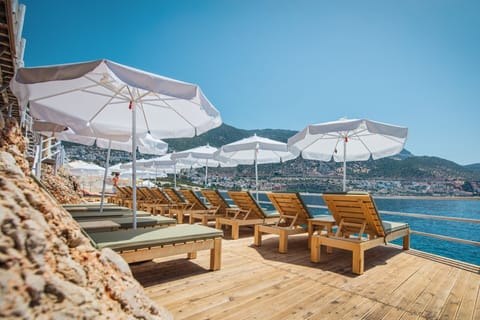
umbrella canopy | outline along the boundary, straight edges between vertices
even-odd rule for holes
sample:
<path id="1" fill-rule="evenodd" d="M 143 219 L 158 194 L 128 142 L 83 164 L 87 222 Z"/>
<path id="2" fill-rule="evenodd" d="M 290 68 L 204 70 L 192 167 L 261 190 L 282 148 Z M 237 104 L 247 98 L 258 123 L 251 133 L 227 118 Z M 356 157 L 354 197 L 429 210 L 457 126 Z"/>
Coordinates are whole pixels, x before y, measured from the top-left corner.
<path id="1" fill-rule="evenodd" d="M 172 160 L 171 155 L 172 157 L 173 153 L 169 153 L 159 157 L 148 159 L 142 159 L 137 162 L 138 167 L 143 168 L 153 168 L 156 170 L 160 170 L 166 173 L 174 174 L 174 188 L 176 188 L 176 178 L 177 170 L 187 169 L 194 167 L 200 167 L 200 165 L 194 162 L 184 161 L 187 159 Z M 127 169 L 132 167 L 132 163 L 130 162 L 121 165 L 121 169 Z"/>
<path id="2" fill-rule="evenodd" d="M 178 152 L 176 152 L 171 156 L 172 160 L 178 160 L 185 163 L 190 163 L 194 165 L 199 165 L 205 167 L 205 186 L 207 186 L 208 172 L 208 167 L 229 166 L 236 166 L 236 164 L 229 161 L 223 161 L 214 159 L 214 154 L 218 149 L 207 144 L 206 146 L 201 146 L 186 150 Z"/>
<path id="3" fill-rule="evenodd" d="M 291 160 L 297 157 L 297 156 L 288 151 L 287 145 L 285 143 L 270 139 L 261 137 L 256 135 L 222 146 L 215 154 L 215 159 L 222 161 L 227 161 L 234 162 L 238 164 L 255 164 L 256 192 L 256 196 L 258 201 L 258 164 L 275 163 Z"/>
<path id="4" fill-rule="evenodd" d="M 346 161 L 364 161 L 370 158 L 377 159 L 397 154 L 403 150 L 406 140 L 408 132 L 408 128 L 373 121 L 364 119 L 341 119 L 336 121 L 310 125 L 289 139 L 288 142 L 289 150 L 298 155 L 301 154 L 304 159 L 327 161 L 333 160 L 339 162 L 343 161 L 343 190 L 346 191 Z"/>
<path id="5" fill-rule="evenodd" d="M 107 152 L 106 162 L 104 171 L 104 175 L 100 208 L 100 212 L 103 212 L 103 209 L 108 168 L 110 159 L 110 153 L 111 149 L 132 152 L 132 141 L 131 137 L 128 141 L 123 142 L 119 141 L 114 141 L 107 139 L 84 136 L 76 134 L 69 128 L 56 134 L 56 139 L 62 141 L 74 142 L 77 143 L 90 146 L 96 143 L 97 147 L 108 149 Z M 149 133 L 141 136 L 137 136 L 137 141 L 138 151 L 142 153 L 161 155 L 166 153 L 168 149 L 168 144 L 162 140 L 153 138 Z"/>
<path id="6" fill-rule="evenodd" d="M 132 137 L 133 181 L 135 181 L 135 170 L 137 137 L 149 133 L 156 137 L 167 138 L 192 137 L 219 126 L 222 122 L 219 113 L 204 95 L 198 86 L 164 77 L 105 60 L 99 60 L 83 63 L 32 68 L 19 68 L 11 82 L 11 88 L 22 106 L 30 103 L 30 110 L 33 117 L 70 127 L 75 133 L 118 141 L 126 141 Z M 133 227 L 136 228 L 136 187 L 134 183 L 133 188 Z"/>
<path id="7" fill-rule="evenodd" d="M 86 175 L 95 176 L 99 176 L 103 175 L 105 168 L 104 168 L 93 163 L 83 162 L 85 161 L 80 160 L 77 160 L 70 162 L 66 165 L 72 175 L 79 176 Z"/>

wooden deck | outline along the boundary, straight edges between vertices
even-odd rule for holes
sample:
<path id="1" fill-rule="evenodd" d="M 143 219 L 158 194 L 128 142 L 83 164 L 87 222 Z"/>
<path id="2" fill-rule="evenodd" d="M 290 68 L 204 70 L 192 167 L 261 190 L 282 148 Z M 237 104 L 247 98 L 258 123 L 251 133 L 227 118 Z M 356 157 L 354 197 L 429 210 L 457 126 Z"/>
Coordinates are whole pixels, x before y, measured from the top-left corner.
<path id="1" fill-rule="evenodd" d="M 213 272 L 209 271 L 209 252 L 200 251 L 196 260 L 187 260 L 183 255 L 132 265 L 132 271 L 152 299 L 168 309 L 176 319 L 440 319 L 480 319 L 480 272 L 478 267 L 414 251 L 402 251 L 399 246 L 377 247 L 365 252 L 365 273 L 359 277 L 351 273 L 351 252 L 336 250 L 319 264 L 311 263 L 305 234 L 290 237 L 288 254 L 278 254 L 278 236 L 265 236 L 261 248 L 253 247 L 253 231 L 247 229 L 248 233 L 242 232 L 239 240 L 223 240 L 222 270 Z"/>

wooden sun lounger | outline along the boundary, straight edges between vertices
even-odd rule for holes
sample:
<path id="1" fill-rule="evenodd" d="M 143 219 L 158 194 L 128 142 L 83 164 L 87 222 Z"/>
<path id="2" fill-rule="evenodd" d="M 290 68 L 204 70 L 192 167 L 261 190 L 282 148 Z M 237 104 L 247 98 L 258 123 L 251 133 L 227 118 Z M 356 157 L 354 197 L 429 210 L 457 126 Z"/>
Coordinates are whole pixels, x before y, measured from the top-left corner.
<path id="1" fill-rule="evenodd" d="M 100 212 L 100 205 L 92 206 L 76 205 L 78 206 L 63 206 L 67 211 L 72 212 L 82 212 L 89 211 Z M 103 207 L 103 211 L 132 211 L 129 208 L 116 205 L 108 205 Z"/>
<path id="2" fill-rule="evenodd" d="M 77 219 L 82 218 L 101 218 L 110 217 L 131 216 L 132 214 L 132 210 L 108 210 L 110 211 L 105 211 L 101 212 L 97 211 L 81 211 L 69 212 L 73 218 Z M 136 211 L 137 218 L 138 217 L 147 217 L 151 216 L 150 213 L 142 211 Z"/>
<path id="3" fill-rule="evenodd" d="M 151 229 L 123 230 L 108 232 L 91 233 L 89 235 L 98 249 L 109 248 L 119 253 L 128 263 L 132 263 L 151 260 L 157 258 L 187 253 L 190 260 L 196 258 L 196 252 L 200 250 L 210 250 L 210 270 L 219 270 L 221 267 L 221 247 L 223 231 L 199 225 L 184 224 L 172 227 Z"/>
<path id="4" fill-rule="evenodd" d="M 298 193 L 266 193 L 272 203 L 280 214 L 280 219 L 275 224 L 271 225 L 260 224 L 255 226 L 254 239 L 254 245 L 261 246 L 262 238 L 262 233 L 275 234 L 279 236 L 279 253 L 287 253 L 288 249 L 288 236 L 308 232 L 308 220 L 315 218 L 310 213 L 307 207 Z M 331 217 L 325 217 L 326 221 L 332 224 L 336 221 Z"/>
<path id="5" fill-rule="evenodd" d="M 230 197 L 239 208 L 232 211 L 227 211 L 227 216 L 216 218 L 216 228 L 221 229 L 223 225 L 229 225 L 232 229 L 232 239 L 239 239 L 239 228 L 242 226 L 254 226 L 260 224 L 268 224 L 277 222 L 280 216 L 279 216 L 278 212 L 265 212 L 258 204 L 248 191 L 229 191 L 228 193 Z"/>
<path id="6" fill-rule="evenodd" d="M 87 227 L 84 226 L 87 232 L 91 230 L 99 231 L 99 228 L 105 229 L 108 221 L 112 222 L 118 225 L 118 227 L 105 230 L 106 231 L 110 230 L 123 229 L 131 229 L 133 225 L 133 216 L 116 216 L 118 217 L 86 218 L 79 218 L 75 219 L 83 226 L 82 223 L 89 222 Z M 176 224 L 176 220 L 167 217 L 161 216 L 137 216 L 136 223 L 137 221 L 137 228 L 154 228 L 172 226 Z M 98 226 L 95 225 L 97 222 Z"/>
<path id="7" fill-rule="evenodd" d="M 328 234 L 324 235 L 313 235 L 311 246 L 311 262 L 319 262 L 321 257 L 321 245 L 352 251 L 352 272 L 356 274 L 363 274 L 364 270 L 364 251 L 380 245 L 387 244 L 388 241 L 403 237 L 403 249 L 408 250 L 410 246 L 410 229 L 408 224 L 395 222 L 382 221 L 372 198 L 368 193 L 342 193 L 340 194 L 324 194 L 323 197 L 338 226 L 336 233 L 333 235 Z"/>
<path id="8" fill-rule="evenodd" d="M 144 202 L 141 206 L 143 210 L 148 211 L 155 215 L 159 214 L 162 215 L 169 215 L 170 208 L 174 208 L 177 206 L 170 201 L 170 200 L 164 192 L 158 188 L 150 188 L 145 191 L 150 193 L 151 199 L 149 202 Z"/>
<path id="9" fill-rule="evenodd" d="M 212 214 L 217 209 L 213 208 L 208 208 L 201 200 L 196 194 L 193 190 L 187 189 L 182 189 L 178 191 L 182 194 L 182 195 L 188 202 L 189 206 L 185 208 L 172 208 L 170 211 L 171 217 L 176 216 L 178 223 L 183 223 L 184 217 L 189 216 L 189 222 L 192 223 L 192 215 L 195 217 L 200 217 L 204 214 Z"/>
<path id="10" fill-rule="evenodd" d="M 238 209 L 231 206 L 229 204 L 220 193 L 218 190 L 204 189 L 202 190 L 201 191 L 202 195 L 204 196 L 212 207 L 214 207 L 218 208 L 218 214 L 221 215 L 225 216 L 229 210 L 233 210 Z"/>

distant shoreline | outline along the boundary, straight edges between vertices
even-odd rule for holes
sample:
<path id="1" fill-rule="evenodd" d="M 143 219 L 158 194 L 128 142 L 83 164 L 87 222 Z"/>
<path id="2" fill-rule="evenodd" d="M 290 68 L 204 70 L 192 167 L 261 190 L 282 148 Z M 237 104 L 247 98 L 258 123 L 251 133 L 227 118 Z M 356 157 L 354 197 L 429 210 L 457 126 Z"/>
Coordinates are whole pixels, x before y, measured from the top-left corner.
<path id="1" fill-rule="evenodd" d="M 459 196 L 384 196 L 386 195 L 379 196 L 373 195 L 373 197 L 381 199 L 402 199 L 423 200 L 475 200 L 480 201 L 480 197 L 476 196 L 467 196 L 463 197 Z"/>

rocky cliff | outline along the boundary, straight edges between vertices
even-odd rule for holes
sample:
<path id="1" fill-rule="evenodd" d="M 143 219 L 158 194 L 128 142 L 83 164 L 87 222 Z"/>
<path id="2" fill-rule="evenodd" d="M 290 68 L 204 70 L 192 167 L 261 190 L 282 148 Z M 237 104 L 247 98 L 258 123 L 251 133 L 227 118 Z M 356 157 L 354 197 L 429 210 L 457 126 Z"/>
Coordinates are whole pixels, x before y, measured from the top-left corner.
<path id="1" fill-rule="evenodd" d="M 91 244 L 87 238 L 83 236 L 78 225 L 62 207 L 29 176 L 29 165 L 24 156 L 25 142 L 14 119 L 4 120 L 0 113 L 0 306 L 0 318 L 21 319 L 170 319 L 168 312 L 150 300 L 139 283 L 133 277 L 129 267 L 118 254 L 108 249 L 98 251 Z M 62 186 L 56 195 L 65 196 L 68 202 L 76 202 L 75 193 L 64 184 L 47 179 L 52 185 Z"/>

